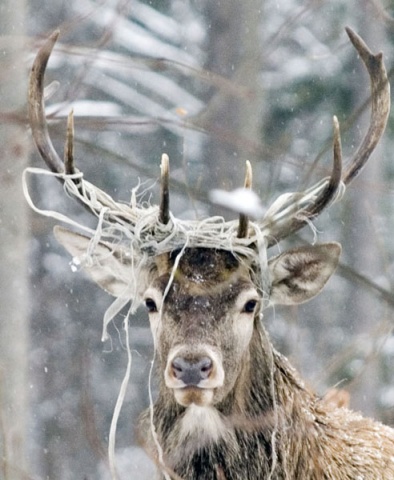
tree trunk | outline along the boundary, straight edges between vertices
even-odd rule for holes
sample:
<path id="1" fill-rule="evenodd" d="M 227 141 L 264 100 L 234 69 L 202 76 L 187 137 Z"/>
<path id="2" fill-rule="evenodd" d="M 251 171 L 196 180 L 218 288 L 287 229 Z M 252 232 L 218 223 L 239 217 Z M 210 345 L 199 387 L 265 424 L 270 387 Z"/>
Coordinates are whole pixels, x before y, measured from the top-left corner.
<path id="1" fill-rule="evenodd" d="M 225 2 L 215 1 L 206 2 L 205 12 L 209 34 L 207 50 L 208 54 L 206 69 L 233 81 L 241 87 L 236 94 L 222 90 L 216 91 L 210 101 L 207 109 L 200 119 L 200 123 L 211 135 L 205 151 L 205 161 L 209 175 L 207 179 L 209 188 L 223 188 L 227 189 L 242 186 L 246 158 L 253 162 L 255 154 L 254 146 L 260 139 L 262 92 L 258 82 L 258 76 L 261 69 L 261 58 L 259 32 L 263 5 L 261 1 L 249 0 L 242 2 L 231 0 Z"/>
<path id="2" fill-rule="evenodd" d="M 24 1 L 3 1 L 0 7 L 1 56 L 0 65 L 0 112 L 2 119 L 0 126 L 0 156 L 1 160 L 0 181 L 0 337 L 0 446 L 1 450 L 0 477 L 6 480 L 18 480 L 26 477 L 26 460 L 25 447 L 26 443 L 27 375 L 27 354 L 28 332 L 27 314 L 28 296 L 27 268 L 28 228 L 27 210 L 21 187 L 21 174 L 27 163 L 26 129 L 23 116 L 27 89 L 24 49 Z"/>

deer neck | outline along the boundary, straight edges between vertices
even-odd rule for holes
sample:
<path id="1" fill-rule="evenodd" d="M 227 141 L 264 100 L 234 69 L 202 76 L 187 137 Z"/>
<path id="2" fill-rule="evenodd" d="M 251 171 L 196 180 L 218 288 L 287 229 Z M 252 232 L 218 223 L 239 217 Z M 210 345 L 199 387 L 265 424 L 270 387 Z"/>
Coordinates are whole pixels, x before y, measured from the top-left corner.
<path id="1" fill-rule="evenodd" d="M 301 415 L 308 403 L 314 403 L 316 397 L 306 388 L 296 372 L 291 366 L 286 358 L 277 352 L 271 344 L 268 334 L 262 324 L 259 321 L 251 340 L 250 347 L 243 359 L 239 375 L 234 387 L 223 400 L 210 408 L 217 411 L 227 424 L 243 422 L 248 419 L 258 425 L 256 418 L 265 418 L 269 425 L 279 411 L 286 416 Z M 173 394 L 165 385 L 164 380 L 161 379 L 158 398 L 155 404 L 155 415 L 164 427 L 172 424 L 185 415 L 185 407 L 180 406 L 175 400 Z"/>
<path id="2" fill-rule="evenodd" d="M 204 410 L 183 407 L 177 404 L 171 391 L 166 388 L 163 382 L 160 388 L 159 395 L 154 407 L 154 427 L 158 435 L 159 442 L 163 449 L 165 461 L 172 468 L 177 468 L 185 462 L 185 458 L 192 459 L 197 452 L 206 451 L 213 455 L 215 449 L 214 445 L 226 445 L 233 451 L 242 456 L 241 451 L 248 448 L 249 442 L 260 444 L 261 452 L 269 451 L 274 432 L 279 432 L 284 428 L 287 432 L 289 426 L 302 425 L 309 412 L 313 412 L 313 404 L 316 399 L 304 386 L 286 359 L 274 350 L 264 327 L 260 325 L 254 332 L 248 352 L 243 360 L 238 380 L 232 390 L 223 401 Z M 156 456 L 157 447 L 150 434 L 152 427 L 149 410 L 143 414 L 140 424 L 140 440 L 152 455 Z M 277 452 L 282 461 L 288 457 L 289 446 L 283 445 L 279 434 L 276 444 Z M 259 468 L 267 468 L 270 463 L 268 452 L 266 461 L 261 456 Z M 296 427 L 291 429 L 295 436 L 300 429 Z M 288 439 L 289 444 L 295 443 Z"/>

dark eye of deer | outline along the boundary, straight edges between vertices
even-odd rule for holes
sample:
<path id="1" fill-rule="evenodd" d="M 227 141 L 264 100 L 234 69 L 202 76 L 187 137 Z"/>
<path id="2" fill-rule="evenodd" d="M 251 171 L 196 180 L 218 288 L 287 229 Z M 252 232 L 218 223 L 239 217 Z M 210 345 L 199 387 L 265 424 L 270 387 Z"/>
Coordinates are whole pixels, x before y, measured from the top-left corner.
<path id="1" fill-rule="evenodd" d="M 248 300 L 250 301 L 246 302 L 243 308 L 242 313 L 253 313 L 255 310 L 257 304 L 257 300 Z"/>
<path id="2" fill-rule="evenodd" d="M 147 308 L 149 313 L 155 313 L 158 311 L 157 308 L 156 304 L 153 299 L 149 298 L 148 297 L 145 301 L 145 304 Z"/>

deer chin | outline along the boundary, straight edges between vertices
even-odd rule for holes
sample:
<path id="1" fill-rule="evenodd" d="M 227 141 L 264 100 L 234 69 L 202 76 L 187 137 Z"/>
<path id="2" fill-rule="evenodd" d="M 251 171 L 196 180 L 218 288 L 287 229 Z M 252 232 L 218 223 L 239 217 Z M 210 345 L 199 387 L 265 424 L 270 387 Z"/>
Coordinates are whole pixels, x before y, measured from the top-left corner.
<path id="1" fill-rule="evenodd" d="M 176 402 L 183 406 L 187 407 L 191 405 L 195 405 L 200 407 L 204 407 L 209 406 L 213 403 L 214 394 L 214 390 L 209 388 L 200 388 L 192 386 L 193 387 L 189 387 L 179 388 L 174 389 L 174 395 Z"/>

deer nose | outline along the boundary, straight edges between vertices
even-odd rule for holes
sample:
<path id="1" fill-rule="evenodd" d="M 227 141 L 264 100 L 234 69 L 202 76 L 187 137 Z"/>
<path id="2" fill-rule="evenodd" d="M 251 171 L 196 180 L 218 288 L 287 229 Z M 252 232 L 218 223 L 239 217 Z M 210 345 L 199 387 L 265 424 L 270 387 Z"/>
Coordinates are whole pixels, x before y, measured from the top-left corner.
<path id="1" fill-rule="evenodd" d="M 212 360 L 208 357 L 203 357 L 199 359 L 194 359 L 190 360 L 182 357 L 177 357 L 171 362 L 172 370 L 173 374 L 177 379 L 182 381 L 186 386 L 198 386 L 201 380 L 207 379 L 212 371 L 213 365 Z"/>

